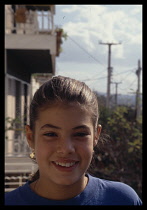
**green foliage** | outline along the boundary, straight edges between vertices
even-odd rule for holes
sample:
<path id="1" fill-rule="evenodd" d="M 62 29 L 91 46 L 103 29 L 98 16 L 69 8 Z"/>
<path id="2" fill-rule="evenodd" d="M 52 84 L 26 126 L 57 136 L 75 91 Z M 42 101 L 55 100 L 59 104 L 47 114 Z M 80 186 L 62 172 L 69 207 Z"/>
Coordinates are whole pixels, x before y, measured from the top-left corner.
<path id="1" fill-rule="evenodd" d="M 24 124 L 22 124 L 22 122 L 21 118 L 17 117 L 17 118 L 16 118 L 9 117 L 5 118 L 5 132 L 6 136 L 5 134 L 5 139 L 8 139 L 7 132 L 11 130 L 11 131 L 15 131 L 15 133 L 25 132 L 24 128 Z"/>
<path id="2" fill-rule="evenodd" d="M 63 42 L 67 40 L 68 36 L 67 33 L 62 29 L 64 28 L 58 28 L 57 26 L 56 30 L 55 30 L 58 35 L 58 40 L 60 44 L 59 50 L 60 54 L 63 50 L 61 46 L 62 43 L 63 45 Z"/>
<path id="3" fill-rule="evenodd" d="M 63 40 L 67 40 L 68 35 L 67 34 L 63 29 L 64 28 L 58 28 L 57 26 L 56 31 L 57 32 L 61 32 L 61 37 L 65 39 Z"/>
<path id="4" fill-rule="evenodd" d="M 102 178 L 106 178 L 112 180 L 116 180 L 121 181 L 133 187 L 141 198 L 142 186 L 142 121 L 141 117 L 137 122 L 135 118 L 134 110 L 129 107 L 122 106 L 118 106 L 113 110 L 108 110 L 104 107 L 100 107 L 101 113 L 99 122 L 102 126 L 102 135 L 106 132 L 110 137 L 108 141 L 101 146 L 96 151 L 96 167 L 94 170 L 94 174 Z"/>

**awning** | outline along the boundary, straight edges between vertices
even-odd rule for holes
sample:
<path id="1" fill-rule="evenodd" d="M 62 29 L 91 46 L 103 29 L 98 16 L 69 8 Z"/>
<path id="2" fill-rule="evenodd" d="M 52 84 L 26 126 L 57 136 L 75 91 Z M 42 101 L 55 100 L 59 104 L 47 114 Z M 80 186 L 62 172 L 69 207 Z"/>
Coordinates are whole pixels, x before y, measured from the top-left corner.
<path id="1" fill-rule="evenodd" d="M 52 5 L 32 5 L 28 4 L 30 5 L 25 5 L 28 10 L 34 10 L 32 11 L 36 10 L 41 11 L 41 10 L 46 11 L 51 10 L 51 6 L 54 6 Z"/>
<path id="2" fill-rule="evenodd" d="M 7 52 L 7 73 L 20 79 L 30 83 L 31 75 L 31 74 L 38 73 L 53 73 L 52 59 L 51 58 L 50 51 L 48 50 L 21 50 L 17 49 L 13 50 L 14 49 L 8 49 Z"/>

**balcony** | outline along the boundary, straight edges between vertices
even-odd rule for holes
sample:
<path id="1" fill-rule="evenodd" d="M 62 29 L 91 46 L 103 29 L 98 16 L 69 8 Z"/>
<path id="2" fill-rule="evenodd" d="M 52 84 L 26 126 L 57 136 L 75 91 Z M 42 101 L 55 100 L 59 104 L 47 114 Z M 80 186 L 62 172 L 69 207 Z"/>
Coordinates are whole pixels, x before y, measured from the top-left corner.
<path id="1" fill-rule="evenodd" d="M 5 48 L 8 49 L 37 49 L 37 50 L 41 49 L 45 50 L 49 49 L 51 54 L 56 55 L 56 33 L 54 27 L 53 17 L 53 13 L 50 10 L 46 11 L 43 10 L 39 11 L 36 10 L 34 11 L 29 8 L 29 11 L 26 7 L 24 8 L 18 8 L 14 13 L 14 11 L 11 6 L 12 5 L 6 5 L 5 8 Z"/>
<path id="2" fill-rule="evenodd" d="M 28 6 L 21 8 L 17 8 L 15 12 L 14 11 L 11 6 L 12 5 L 6 5 L 5 8 L 5 34 L 12 34 L 10 33 L 17 34 L 40 34 L 44 33 L 49 34 L 54 34 L 54 30 L 53 13 L 49 10 L 46 11 L 42 10 L 38 11 L 38 10 L 33 11 L 32 8 L 26 7 Z"/>

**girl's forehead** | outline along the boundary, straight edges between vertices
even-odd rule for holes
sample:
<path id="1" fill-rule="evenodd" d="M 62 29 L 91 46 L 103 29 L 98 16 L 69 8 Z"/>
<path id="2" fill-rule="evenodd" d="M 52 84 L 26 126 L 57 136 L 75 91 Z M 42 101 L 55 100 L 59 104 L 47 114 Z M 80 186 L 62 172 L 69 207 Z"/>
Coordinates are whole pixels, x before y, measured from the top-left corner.
<path id="1" fill-rule="evenodd" d="M 50 116 L 59 114 L 60 115 L 64 114 L 63 115 L 67 114 L 65 115 L 79 114 L 81 116 L 82 114 L 82 116 L 86 115 L 87 117 L 87 113 L 89 115 L 88 109 L 87 111 L 84 107 L 85 106 L 81 107 L 76 105 L 75 106 L 73 105 L 69 106 L 69 105 L 65 106 L 57 106 L 47 107 L 46 109 L 42 110 L 40 110 L 39 115 L 39 116 L 43 115 L 47 115 L 49 114 Z"/>
<path id="2" fill-rule="evenodd" d="M 82 107 L 82 108 L 79 106 L 51 106 L 53 107 L 49 107 L 43 110 L 40 110 L 38 118 L 38 120 L 37 120 L 39 124 L 48 123 L 54 123 L 60 125 L 64 124 L 63 123 L 68 125 L 68 123 L 73 124 L 85 124 L 83 123 L 91 124 L 91 116 L 87 110 Z"/>
<path id="3" fill-rule="evenodd" d="M 68 103 L 64 102 L 60 102 L 58 103 L 48 104 L 45 106 L 41 108 L 39 112 L 48 112 L 53 111 L 51 112 L 55 111 L 53 112 L 58 111 L 63 111 L 68 110 L 86 113 L 88 111 L 89 113 L 89 111 L 85 105 L 80 104 L 76 102 L 69 103 L 68 101 Z"/>

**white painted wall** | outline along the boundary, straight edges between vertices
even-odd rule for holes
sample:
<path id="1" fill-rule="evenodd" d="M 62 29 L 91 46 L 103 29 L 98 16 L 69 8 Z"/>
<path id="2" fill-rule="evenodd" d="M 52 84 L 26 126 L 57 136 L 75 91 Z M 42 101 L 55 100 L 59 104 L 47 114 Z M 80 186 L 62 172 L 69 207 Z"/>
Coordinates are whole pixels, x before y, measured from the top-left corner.
<path id="1" fill-rule="evenodd" d="M 6 34 L 5 37 L 5 48 L 8 49 L 35 49 L 39 50 L 40 49 L 47 50 L 49 49 L 51 54 L 55 55 L 56 53 L 56 37 L 48 34 L 49 35 L 39 34 L 40 35 L 34 34 Z"/>

